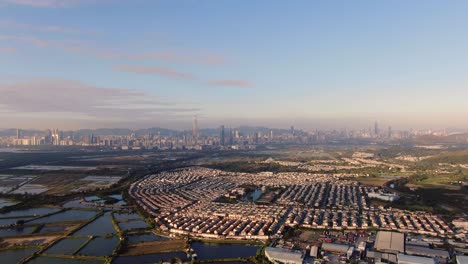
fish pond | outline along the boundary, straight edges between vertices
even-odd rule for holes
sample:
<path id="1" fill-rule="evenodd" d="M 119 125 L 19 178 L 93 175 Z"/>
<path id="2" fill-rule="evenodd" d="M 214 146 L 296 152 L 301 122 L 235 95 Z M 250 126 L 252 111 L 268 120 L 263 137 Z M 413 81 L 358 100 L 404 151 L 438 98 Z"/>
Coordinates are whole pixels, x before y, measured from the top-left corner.
<path id="1" fill-rule="evenodd" d="M 86 220 L 91 218 L 97 214 L 97 212 L 95 211 L 73 210 L 67 210 L 67 211 L 59 213 L 45 217 L 34 220 L 28 223 L 29 224 L 42 224 L 58 222 L 62 222 L 75 221 Z"/>
<path id="2" fill-rule="evenodd" d="M 37 216 L 44 215 L 60 211 L 60 209 L 54 208 L 48 208 L 45 207 L 41 208 L 34 208 L 23 210 L 18 210 L 0 214 L 0 218 L 16 217 L 29 216 Z"/>
<path id="3" fill-rule="evenodd" d="M 92 222 L 88 224 L 76 232 L 75 231 L 74 236 L 90 236 L 88 235 L 99 236 L 109 234 L 115 234 L 116 232 L 112 224 L 112 220 L 110 216 L 110 212 L 106 212 L 104 215 L 98 218 Z"/>
<path id="4" fill-rule="evenodd" d="M 141 220 L 132 220 L 134 221 L 122 222 L 118 224 L 122 231 L 125 231 L 133 229 L 143 229 L 148 228 L 148 226 L 146 222 Z"/>
<path id="5" fill-rule="evenodd" d="M 149 264 L 158 263 L 162 261 L 165 262 L 172 260 L 180 259 L 183 261 L 187 260 L 187 257 L 186 253 L 182 252 L 172 252 L 168 253 L 152 254 L 133 256 L 120 256 L 116 258 L 113 262 L 113 264 L 126 264 L 130 263 Z"/>
<path id="6" fill-rule="evenodd" d="M 219 244 L 209 243 L 195 242 L 191 245 L 200 260 L 207 260 L 239 258 L 248 258 L 256 255 L 257 250 L 260 248 L 259 246 L 242 244 Z"/>
<path id="7" fill-rule="evenodd" d="M 129 234 L 127 238 L 129 243 L 152 242 L 155 241 L 165 241 L 169 240 L 168 238 L 160 236 L 158 236 L 152 233 L 144 233 L 142 234 L 138 234 L 130 235 Z"/>
<path id="8" fill-rule="evenodd" d="M 12 228 L 4 228 L 0 229 L 0 237 L 19 236 L 24 235 L 31 234 L 35 227 L 16 227 Z"/>
<path id="9" fill-rule="evenodd" d="M 84 238 L 66 238 L 61 240 L 50 248 L 45 251 L 44 253 L 49 254 L 55 254 L 70 255 L 74 253 L 79 247 L 85 243 L 88 239 L 87 237 L 82 237 Z"/>
<path id="10" fill-rule="evenodd" d="M 5 250 L 0 251 L 0 257 L 1 263 L 5 263 L 7 264 L 12 263 L 17 263 L 23 259 L 31 255 L 35 252 L 39 250 L 39 248 L 23 248 L 25 249 Z"/>
<path id="11" fill-rule="evenodd" d="M 108 238 L 101 237 L 97 237 L 92 240 L 82 249 L 77 253 L 81 255 L 96 256 L 108 256 L 112 254 L 112 252 L 116 247 L 119 241 L 120 240 L 116 237 Z"/>
<path id="12" fill-rule="evenodd" d="M 50 257 L 41 256 L 33 259 L 27 262 L 27 264 L 65 264 L 63 263 L 70 264 L 103 264 L 104 262 L 105 261 L 97 260 L 91 260 L 73 259 L 69 259 Z"/>

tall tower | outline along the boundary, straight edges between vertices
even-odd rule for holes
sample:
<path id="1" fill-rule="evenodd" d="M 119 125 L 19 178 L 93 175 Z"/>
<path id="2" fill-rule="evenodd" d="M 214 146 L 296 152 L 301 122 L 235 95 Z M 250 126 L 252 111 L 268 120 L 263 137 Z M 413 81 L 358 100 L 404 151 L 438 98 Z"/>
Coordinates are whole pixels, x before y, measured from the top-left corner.
<path id="1" fill-rule="evenodd" d="M 57 138 L 56 129 L 52 129 L 52 143 L 53 145 L 57 145 Z"/>
<path id="2" fill-rule="evenodd" d="M 221 146 L 225 146 L 225 129 L 224 125 L 221 126 L 220 137 L 220 144 Z"/>
<path id="3" fill-rule="evenodd" d="M 193 138 L 197 139 L 198 137 L 199 132 L 197 115 L 196 114 L 193 118 L 192 130 L 192 134 Z"/>
<path id="4" fill-rule="evenodd" d="M 374 128 L 374 134 L 377 138 L 378 137 L 380 133 L 378 125 L 378 123 L 379 122 L 375 121 Z"/>
<path id="5" fill-rule="evenodd" d="M 390 125 L 388 128 L 388 136 L 387 134 L 388 138 L 392 138 L 392 128 Z"/>
<path id="6" fill-rule="evenodd" d="M 17 139 L 21 139 L 22 137 L 22 133 L 21 129 L 17 129 Z"/>

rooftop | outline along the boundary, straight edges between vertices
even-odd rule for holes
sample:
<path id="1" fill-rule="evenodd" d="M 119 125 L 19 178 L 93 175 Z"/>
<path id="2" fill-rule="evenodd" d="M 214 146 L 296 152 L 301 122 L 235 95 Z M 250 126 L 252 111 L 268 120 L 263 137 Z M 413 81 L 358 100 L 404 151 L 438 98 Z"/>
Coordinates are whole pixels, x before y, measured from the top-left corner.
<path id="1" fill-rule="evenodd" d="M 400 252 L 404 252 L 404 234 L 395 232 L 384 231 L 380 231 L 377 233 L 375 245 L 376 250 L 383 251 Z"/>

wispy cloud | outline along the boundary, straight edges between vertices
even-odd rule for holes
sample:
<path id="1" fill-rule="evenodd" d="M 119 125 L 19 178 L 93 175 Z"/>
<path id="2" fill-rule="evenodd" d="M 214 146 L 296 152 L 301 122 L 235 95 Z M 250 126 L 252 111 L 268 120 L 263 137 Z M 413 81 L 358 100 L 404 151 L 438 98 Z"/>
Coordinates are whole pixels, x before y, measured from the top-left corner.
<path id="1" fill-rule="evenodd" d="M 216 86 L 220 86 L 235 87 L 246 88 L 251 86 L 251 84 L 249 81 L 245 80 L 211 80 L 207 82 L 210 85 Z"/>
<path id="2" fill-rule="evenodd" d="M 174 63 L 204 65 L 210 66 L 218 65 L 223 65 L 227 63 L 227 59 L 223 56 L 212 52 L 185 51 L 181 50 L 168 50 L 144 52 L 124 52 L 115 50 L 110 47 L 100 48 L 81 43 L 77 45 L 70 45 L 63 47 L 71 52 L 77 52 L 97 57 L 103 59 L 115 59 L 133 61 L 153 61 Z"/>
<path id="3" fill-rule="evenodd" d="M 51 42 L 47 40 L 31 36 L 27 36 L 7 35 L 0 35 L 0 40 L 10 40 L 19 41 L 25 43 L 27 43 L 33 45 L 37 47 L 41 47 L 42 48 L 50 46 Z"/>
<path id="4" fill-rule="evenodd" d="M 0 0 L 0 3 L 15 5 L 27 6 L 41 8 L 60 8 L 73 6 L 83 2 L 92 2 L 89 0 Z"/>
<path id="5" fill-rule="evenodd" d="M 127 89 L 104 88 L 91 85 L 76 81 L 62 80 L 34 80 L 32 81 L 0 85 L 0 110 L 0 115 L 13 113 L 17 115 L 28 117 L 40 114 L 50 114 L 51 118 L 55 115 L 66 116 L 70 119 L 110 119 L 114 120 L 143 119 L 150 119 L 160 115 L 167 115 L 192 114 L 201 110 L 188 103 L 181 105 L 176 102 L 165 100 L 144 92 Z"/>
<path id="6" fill-rule="evenodd" d="M 190 52 L 182 51 L 168 50 L 163 51 L 151 52 L 123 55 L 123 57 L 132 60 L 150 60 L 170 62 L 181 63 L 185 63 L 205 65 L 221 65 L 226 63 L 226 58 L 218 54 L 212 53 L 191 54 Z"/>
<path id="7" fill-rule="evenodd" d="M 78 29 L 66 27 L 59 25 L 47 25 L 33 24 L 21 22 L 14 19 L 0 19 L 0 27 L 9 29 L 13 29 L 16 31 L 41 32 L 48 32 L 68 34 L 88 34 L 93 35 L 98 34 L 95 32 L 85 32 Z"/>
<path id="8" fill-rule="evenodd" d="M 14 53 L 18 50 L 17 49 L 16 47 L 0 46 L 0 53 Z"/>
<path id="9" fill-rule="evenodd" d="M 114 66 L 115 71 L 116 70 L 133 73 L 139 74 L 150 75 L 157 75 L 171 78 L 180 79 L 195 79 L 194 75 L 173 70 L 168 68 L 156 66 L 131 65 L 118 65 Z"/>

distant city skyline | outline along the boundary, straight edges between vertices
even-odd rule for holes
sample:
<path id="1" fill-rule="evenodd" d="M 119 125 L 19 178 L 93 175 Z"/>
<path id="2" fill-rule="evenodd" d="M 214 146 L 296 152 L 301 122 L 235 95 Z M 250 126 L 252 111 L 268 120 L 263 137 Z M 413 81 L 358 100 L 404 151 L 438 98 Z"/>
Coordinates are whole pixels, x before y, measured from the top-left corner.
<path id="1" fill-rule="evenodd" d="M 468 51 L 468 36 L 465 28 L 468 23 L 468 2 L 462 1 L 355 1 L 351 2 L 329 1 L 162 1 L 140 0 L 130 1 L 108 0 L 99 1 L 87 0 L 0 0 L 0 128 L 43 129 L 57 127 L 64 129 L 95 128 L 132 128 L 163 127 L 182 130 L 248 125 L 287 129 L 291 126 L 308 131 L 316 129 L 356 129 L 373 128 L 377 119 L 380 131 L 406 129 L 468 129 L 468 87 Z"/>

